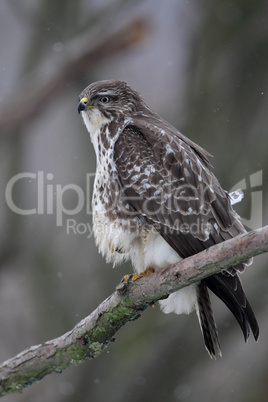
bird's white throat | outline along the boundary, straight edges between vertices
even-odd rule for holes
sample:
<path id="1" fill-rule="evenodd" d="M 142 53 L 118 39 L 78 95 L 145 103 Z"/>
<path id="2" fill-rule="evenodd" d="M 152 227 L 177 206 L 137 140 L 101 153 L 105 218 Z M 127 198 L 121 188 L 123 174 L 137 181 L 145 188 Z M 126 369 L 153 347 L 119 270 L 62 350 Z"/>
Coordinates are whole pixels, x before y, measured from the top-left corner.
<path id="1" fill-rule="evenodd" d="M 95 108 L 90 110 L 90 112 L 86 111 L 83 111 L 82 114 L 83 121 L 90 135 L 91 140 L 97 157 L 98 154 L 98 136 L 100 132 L 101 127 L 106 124 L 110 122 L 110 120 L 105 117 L 101 112 L 99 109 Z"/>

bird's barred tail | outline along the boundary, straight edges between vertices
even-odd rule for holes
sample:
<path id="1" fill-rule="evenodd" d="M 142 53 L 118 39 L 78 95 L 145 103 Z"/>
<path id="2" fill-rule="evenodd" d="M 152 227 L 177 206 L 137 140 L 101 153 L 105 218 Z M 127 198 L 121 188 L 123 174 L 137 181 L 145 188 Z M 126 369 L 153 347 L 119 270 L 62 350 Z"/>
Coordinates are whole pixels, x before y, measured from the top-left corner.
<path id="1" fill-rule="evenodd" d="M 232 275 L 224 274 L 220 273 L 207 278 L 204 281 L 210 290 L 223 301 L 233 314 L 240 326 L 244 335 L 245 341 L 247 341 L 251 330 L 256 341 L 258 340 L 259 336 L 259 328 L 258 323 L 249 302 L 246 297 L 240 280 L 238 275 Z"/>
<path id="2" fill-rule="evenodd" d="M 204 281 L 201 281 L 197 286 L 197 301 L 196 310 L 204 341 L 207 350 L 211 358 L 216 358 L 216 352 L 221 356 L 221 352 L 218 334 L 217 328 L 215 320 L 207 287 Z"/>
<path id="3" fill-rule="evenodd" d="M 241 328 L 246 342 L 248 338 L 251 330 L 256 341 L 258 340 L 259 334 L 259 327 L 255 316 L 243 290 L 242 285 L 237 275 L 217 274 L 207 278 L 199 283 L 197 286 L 197 302 L 196 309 L 206 348 L 211 358 L 216 358 L 216 352 L 221 356 L 221 353 L 217 329 L 207 287 L 222 300 L 234 315 Z"/>

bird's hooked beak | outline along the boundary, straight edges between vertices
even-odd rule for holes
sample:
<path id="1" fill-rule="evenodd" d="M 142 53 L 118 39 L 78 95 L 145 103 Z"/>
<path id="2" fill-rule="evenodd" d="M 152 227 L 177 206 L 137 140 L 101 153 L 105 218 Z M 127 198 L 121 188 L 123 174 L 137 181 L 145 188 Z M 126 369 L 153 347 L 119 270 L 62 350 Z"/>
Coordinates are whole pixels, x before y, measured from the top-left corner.
<path id="1" fill-rule="evenodd" d="M 89 105 L 89 101 L 88 98 L 84 97 L 83 97 L 78 104 L 77 109 L 79 114 L 83 111 L 88 110 L 86 109 L 91 109 L 95 108 L 100 109 L 100 107 L 98 106 L 93 105 Z"/>
<path id="2" fill-rule="evenodd" d="M 78 104 L 77 108 L 78 110 L 79 115 L 81 112 L 82 111 L 86 110 L 88 107 L 88 99 L 85 97 L 83 97 Z"/>

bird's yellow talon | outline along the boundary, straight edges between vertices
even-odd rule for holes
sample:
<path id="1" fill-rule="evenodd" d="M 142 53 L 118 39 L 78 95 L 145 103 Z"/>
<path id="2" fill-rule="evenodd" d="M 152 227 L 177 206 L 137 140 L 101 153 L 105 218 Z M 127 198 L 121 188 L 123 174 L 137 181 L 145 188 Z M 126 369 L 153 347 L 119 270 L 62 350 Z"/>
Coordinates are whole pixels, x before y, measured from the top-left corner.
<path id="1" fill-rule="evenodd" d="M 145 271 L 139 274 L 138 273 L 128 274 L 124 276 L 121 282 L 127 283 L 136 281 L 136 280 L 148 275 L 154 272 L 154 269 L 150 268 Z"/>
<path id="2" fill-rule="evenodd" d="M 140 274 L 140 277 L 143 277 L 151 274 L 154 273 L 154 269 L 152 268 L 148 268 L 147 270 Z"/>

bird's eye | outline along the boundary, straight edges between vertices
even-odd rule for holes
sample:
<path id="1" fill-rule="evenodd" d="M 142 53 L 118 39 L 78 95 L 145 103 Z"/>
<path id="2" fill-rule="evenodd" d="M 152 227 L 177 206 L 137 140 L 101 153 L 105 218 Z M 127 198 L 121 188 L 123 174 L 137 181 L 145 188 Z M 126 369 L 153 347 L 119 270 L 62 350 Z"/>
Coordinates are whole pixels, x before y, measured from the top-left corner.
<path id="1" fill-rule="evenodd" d="M 105 104 L 109 103 L 111 99 L 111 98 L 107 96 L 104 96 L 100 98 L 100 102 L 101 102 Z"/>

